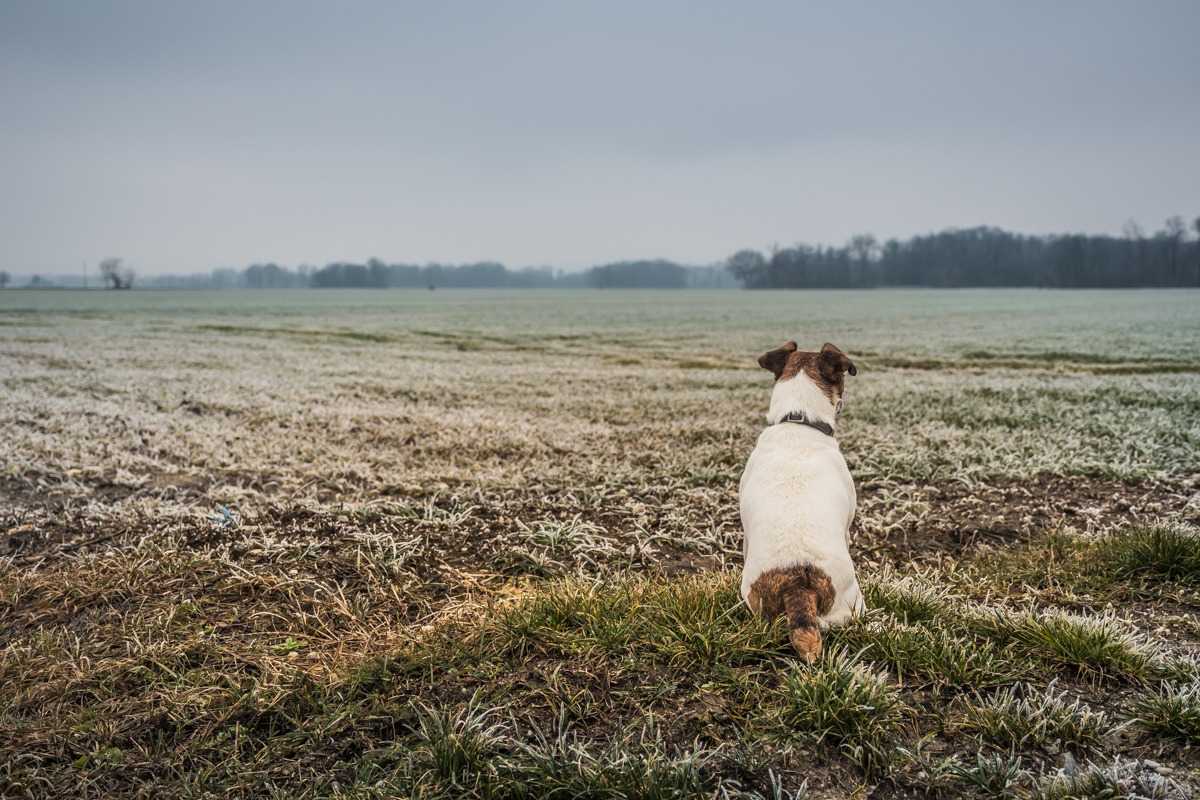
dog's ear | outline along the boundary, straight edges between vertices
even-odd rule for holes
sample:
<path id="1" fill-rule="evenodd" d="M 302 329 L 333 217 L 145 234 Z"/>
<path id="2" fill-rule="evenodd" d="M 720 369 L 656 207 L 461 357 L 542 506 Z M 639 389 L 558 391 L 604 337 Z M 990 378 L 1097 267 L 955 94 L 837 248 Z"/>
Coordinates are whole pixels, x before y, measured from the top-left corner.
<path id="1" fill-rule="evenodd" d="M 761 367 L 773 373 L 777 381 L 786 367 L 790 355 L 797 350 L 797 342 L 791 341 L 760 356 L 758 362 Z"/>
<path id="2" fill-rule="evenodd" d="M 851 360 L 835 346 L 830 343 L 825 343 L 822 348 L 818 357 L 818 363 L 822 374 L 832 382 L 836 383 L 840 381 L 843 373 L 847 373 L 853 376 L 857 374 L 857 369 Z"/>

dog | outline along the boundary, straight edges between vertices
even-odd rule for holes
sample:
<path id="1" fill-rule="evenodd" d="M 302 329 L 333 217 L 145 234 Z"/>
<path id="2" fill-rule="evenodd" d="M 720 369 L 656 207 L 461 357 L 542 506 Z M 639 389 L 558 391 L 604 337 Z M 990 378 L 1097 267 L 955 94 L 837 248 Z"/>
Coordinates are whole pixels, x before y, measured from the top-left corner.
<path id="1" fill-rule="evenodd" d="M 776 376 L 767 416 L 768 426 L 760 435 L 747 463 L 740 483 L 740 512 L 744 533 L 744 561 L 741 595 L 751 610 L 772 618 L 786 614 L 790 641 L 800 657 L 811 663 L 822 653 L 821 629 L 843 625 L 866 609 L 849 552 L 849 529 L 856 510 L 856 489 L 834 434 L 835 419 L 842 406 L 845 374 L 857 375 L 853 362 L 835 346 L 826 342 L 818 353 L 798 351 L 796 342 L 789 342 L 760 356 L 758 364 Z"/>

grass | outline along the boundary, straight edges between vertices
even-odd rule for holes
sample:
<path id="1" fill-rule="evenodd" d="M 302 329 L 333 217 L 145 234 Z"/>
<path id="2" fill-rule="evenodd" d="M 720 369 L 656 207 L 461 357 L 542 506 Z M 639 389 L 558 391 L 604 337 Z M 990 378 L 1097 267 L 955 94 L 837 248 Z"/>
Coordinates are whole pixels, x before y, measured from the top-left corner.
<path id="1" fill-rule="evenodd" d="M 885 570 L 866 589 L 866 598 L 871 608 L 881 609 L 905 624 L 913 624 L 936 620 L 951 612 L 957 601 L 947 595 L 946 587 L 936 574 L 906 574 Z"/>
<path id="2" fill-rule="evenodd" d="M 750 662 L 778 649 L 778 626 L 742 612 L 731 574 L 725 573 L 683 580 L 623 579 L 598 583 L 585 579 L 555 583 L 553 589 L 492 607 L 485 616 L 470 623 L 471 630 L 449 629 L 429 657 L 433 660 L 453 659 L 458 652 L 489 661 L 533 655 L 580 658 L 604 657 L 614 659 L 621 668 L 637 668 L 651 663 L 696 671 L 718 662 L 730 667 Z"/>
<path id="3" fill-rule="evenodd" d="M 1055 612 L 1033 611 L 1012 612 L 995 609 L 984 611 L 970 620 L 970 625 L 991 640 L 1005 642 L 1010 655 L 1036 658 L 1051 665 L 1072 669 L 1084 677 L 1119 676 L 1135 680 L 1148 678 L 1154 673 L 1154 653 L 1130 632 L 1129 626 L 1111 616 L 1078 616 Z"/>
<path id="4" fill-rule="evenodd" d="M 847 646 L 859 648 L 866 657 L 890 666 L 900 679 L 950 687 L 967 685 L 981 687 L 1007 683 L 1032 674 L 1037 667 L 1026 659 L 1014 658 L 1000 647 L 994 639 L 962 634 L 952 628 L 929 625 L 913 625 L 885 617 L 866 621 L 835 636 Z"/>
<path id="5" fill-rule="evenodd" d="M 707 791 L 706 768 L 720 751 L 698 745 L 680 750 L 669 748 L 651 724 L 625 732 L 601 748 L 590 747 L 562 730 L 552 739 L 541 738 L 535 743 L 510 743 L 512 730 L 502 723 L 487 724 L 495 710 L 482 710 L 470 705 L 463 711 L 422 708 L 415 750 L 395 747 L 373 751 L 355 773 L 350 789 L 354 796 L 487 797 L 633 797 L 668 800 L 704 795 Z M 738 790 L 737 784 L 723 784 L 726 795 L 749 798 L 762 796 Z"/>
<path id="6" fill-rule="evenodd" d="M 884 676 L 873 671 L 860 661 L 840 651 L 832 651 L 811 667 L 797 665 L 786 677 L 781 722 L 801 737 L 819 742 L 830 740 L 836 743 L 879 746 L 896 733 L 904 718 L 905 707 L 897 691 Z"/>
<path id="7" fill-rule="evenodd" d="M 1200 537 L 1195 529 L 1158 525 L 1122 529 L 1106 536 L 1097 543 L 1097 554 L 1103 563 L 1110 565 L 1118 574 L 1128 577 L 1139 577 L 1152 581 L 1187 586 L 1200 585 Z"/>
<path id="8" fill-rule="evenodd" d="M 959 763 L 955 762 L 944 765 L 945 772 L 940 783 L 948 789 L 966 787 L 987 797 L 1010 797 L 1015 783 L 1027 773 L 1020 758 L 1015 756 L 989 755 L 979 753 L 973 762 Z"/>
<path id="9" fill-rule="evenodd" d="M 1160 736 L 1174 738 L 1193 745 L 1200 744 L 1200 683 L 1182 686 L 1166 683 L 1159 692 L 1144 694 L 1139 702 L 1137 721 L 1148 730 Z"/>
<path id="10" fill-rule="evenodd" d="M 238 786 L 253 794 L 284 784 L 300 794 L 417 792 L 423 796 L 498 796 L 532 785 L 569 793 L 700 796 L 719 786 L 750 796 L 770 796 L 776 780 L 798 788 L 815 756 L 831 780 L 913 781 L 922 772 L 946 791 L 997 791 L 1014 779 L 1030 786 L 1063 746 L 1101 755 L 1116 732 L 1136 730 L 1146 746 L 1196 738 L 1195 689 L 1169 678 L 1152 688 L 1125 661 L 1030 645 L 1023 659 L 988 659 L 1010 632 L 990 618 L 1008 614 L 1026 627 L 1030 619 L 961 595 L 943 596 L 943 616 L 918 624 L 883 607 L 831 636 L 829 654 L 811 668 L 793 659 L 782 624 L 762 621 L 740 606 L 732 572 L 671 578 L 660 573 L 555 580 L 445 611 L 419 629 L 394 625 L 408 599 L 382 587 L 395 579 L 347 552 L 335 563 L 313 555 L 276 557 L 299 575 L 284 581 L 269 571 L 162 550 L 136 559 L 121 553 L 90 560 L 76 587 L 62 582 L 62 567 L 8 575 L 1 584 L 11 626 L 37 613 L 40 622 L 3 651 L 0 675 L 18 690 L 0 708 L 9 741 L 61 792 L 85 779 L 101 793 L 130 785 L 200 791 L 203 786 Z M 943 732 L 1021 756 L 930 764 L 918 755 L 922 742 Z M 865 581 L 871 596 L 892 597 L 932 584 L 938 574 L 926 567 L 914 575 L 895 571 Z M 32 791 L 34 773 L 9 766 L 5 791 Z M 129 595 L 143 598 L 137 614 L 113 615 Z M 71 632 L 80 613 L 93 620 L 85 634 Z M 1116 715 L 1094 711 L 1086 697 L 1113 707 Z M 224 768 L 200 770 L 219 754 Z M 925 699 L 930 690 L 951 702 Z"/>
<path id="11" fill-rule="evenodd" d="M 1011 751 L 1067 745 L 1097 746 L 1110 729 L 1104 713 L 1094 711 L 1080 701 L 1066 702 L 1064 693 L 1054 694 L 1053 683 L 1045 690 L 1037 690 L 1027 685 L 1015 684 L 986 696 L 977 696 L 964 704 L 964 714 L 961 729 L 970 734 L 974 734 L 1003 751 Z"/>
<path id="12" fill-rule="evenodd" d="M 0 796 L 502 797 L 1178 796 L 1196 784 L 1198 611 L 1195 484 L 1200 442 L 1194 302 L 1188 293 L 622 294 L 356 293 L 238 295 L 23 293 L 2 309 L 0 419 Z M 809 668 L 794 659 L 783 624 L 748 614 L 737 593 L 741 552 L 737 482 L 766 410 L 769 379 L 753 358 L 783 340 L 833 340 L 857 360 L 838 434 L 860 490 L 854 553 L 870 613 L 825 637 L 827 656 Z"/>
<path id="13" fill-rule="evenodd" d="M 416 752 L 418 759 L 428 767 L 436 778 L 444 781 L 461 782 L 486 772 L 497 755 L 501 745 L 500 732 L 502 728 L 499 723 L 488 724 L 497 710 L 479 706 L 475 697 L 459 712 L 445 707 L 437 708 L 420 706 L 417 713 L 419 727 L 414 731 L 418 744 Z"/>
<path id="14" fill-rule="evenodd" d="M 1193 596 L 1200 577 L 1197 562 L 1200 534 L 1194 526 L 1167 521 L 1125 525 L 1090 536 L 1081 536 L 1052 531 L 1043 533 L 1032 547 L 999 553 L 980 560 L 977 569 L 963 574 L 963 584 L 970 584 L 977 590 L 1011 591 L 1018 586 L 1032 587 L 1085 607 L 1084 598 L 1102 597 L 1114 605 L 1143 595 L 1167 593 L 1182 600 Z"/>

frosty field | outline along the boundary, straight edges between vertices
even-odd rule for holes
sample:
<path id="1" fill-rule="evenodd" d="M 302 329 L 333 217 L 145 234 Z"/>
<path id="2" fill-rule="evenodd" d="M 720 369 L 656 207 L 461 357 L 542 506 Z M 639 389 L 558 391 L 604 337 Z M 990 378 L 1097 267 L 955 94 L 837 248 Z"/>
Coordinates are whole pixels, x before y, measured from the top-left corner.
<path id="1" fill-rule="evenodd" d="M 1192 291 L 546 292 L 0 292 L 0 796 L 484 797 L 1119 796 L 1196 797 L 1200 780 L 1200 493 L 1200 293 Z M 737 482 L 766 412 L 772 379 L 755 358 L 790 338 L 809 350 L 832 340 L 856 362 L 837 434 L 860 493 L 854 552 L 872 612 L 827 639 L 830 655 L 811 670 L 793 660 L 783 627 L 755 619 L 738 604 Z"/>

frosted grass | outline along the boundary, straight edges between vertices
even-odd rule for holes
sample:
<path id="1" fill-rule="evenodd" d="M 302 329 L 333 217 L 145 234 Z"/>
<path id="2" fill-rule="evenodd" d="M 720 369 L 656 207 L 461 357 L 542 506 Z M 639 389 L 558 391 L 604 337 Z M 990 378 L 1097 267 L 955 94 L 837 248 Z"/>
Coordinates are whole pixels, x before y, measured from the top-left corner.
<path id="1" fill-rule="evenodd" d="M 857 478 L 913 484 L 1031 476 L 1044 472 L 1181 480 L 1197 477 L 1200 461 L 1200 293 L 1184 291 L 1058 292 L 1014 291 L 746 292 L 91 292 L 0 292 L 0 391 L 0 474 L 70 490 L 73 480 L 138 488 L 164 476 L 188 476 L 220 491 L 361 496 L 389 487 L 432 490 L 460 483 L 480 487 L 657 485 L 726 498 L 763 423 L 771 381 L 754 363 L 761 350 L 792 338 L 809 347 L 831 339 L 854 357 L 861 371 L 850 383 L 839 438 Z M 933 368 L 900 368 L 933 357 Z"/>

